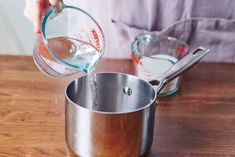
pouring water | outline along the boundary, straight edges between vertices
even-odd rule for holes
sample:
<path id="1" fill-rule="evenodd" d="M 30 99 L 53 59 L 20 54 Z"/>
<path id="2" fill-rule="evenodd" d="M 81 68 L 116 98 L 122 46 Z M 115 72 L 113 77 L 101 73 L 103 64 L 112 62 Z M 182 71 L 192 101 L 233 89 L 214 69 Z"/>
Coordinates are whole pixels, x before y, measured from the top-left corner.
<path id="1" fill-rule="evenodd" d="M 77 40 L 72 38 L 64 37 L 59 37 L 55 38 L 52 38 L 48 40 L 49 44 L 48 44 L 50 49 L 54 51 L 59 57 L 64 59 L 67 63 L 74 65 L 75 65 L 76 68 L 79 68 L 87 74 L 90 80 L 89 81 L 91 91 L 92 95 L 92 104 L 91 109 L 94 110 L 98 107 L 97 92 L 97 86 L 96 75 L 92 73 L 95 70 L 96 64 L 100 56 L 98 51 L 95 46 L 81 40 Z"/>

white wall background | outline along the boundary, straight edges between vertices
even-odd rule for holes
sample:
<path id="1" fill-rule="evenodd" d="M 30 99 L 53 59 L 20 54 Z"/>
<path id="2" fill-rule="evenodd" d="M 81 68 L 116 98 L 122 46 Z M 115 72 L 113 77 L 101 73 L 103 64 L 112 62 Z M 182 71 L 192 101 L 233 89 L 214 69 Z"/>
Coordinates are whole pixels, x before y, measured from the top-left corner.
<path id="1" fill-rule="evenodd" d="M 34 38 L 33 27 L 31 23 L 23 16 L 23 12 L 25 4 L 25 0 L 0 0 L 0 54 L 14 54 L 31 55 L 33 50 Z"/>

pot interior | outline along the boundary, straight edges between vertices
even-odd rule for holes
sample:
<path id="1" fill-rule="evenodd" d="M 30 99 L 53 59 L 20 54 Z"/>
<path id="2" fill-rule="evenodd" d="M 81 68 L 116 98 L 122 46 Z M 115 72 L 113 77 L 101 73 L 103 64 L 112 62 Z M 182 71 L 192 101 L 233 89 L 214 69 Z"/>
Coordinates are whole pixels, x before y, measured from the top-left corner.
<path id="1" fill-rule="evenodd" d="M 91 111 L 112 113 L 116 113 L 133 112 L 140 109 L 145 108 L 154 103 L 156 99 L 156 93 L 153 87 L 149 83 L 131 75 L 116 73 L 98 73 L 93 75 L 97 76 L 96 77 L 96 89 L 92 87 L 90 82 L 92 77 L 87 75 L 76 79 L 71 82 L 68 86 L 66 90 L 66 99 L 74 103 L 74 105 L 78 105 Z M 94 103 L 94 96 L 96 92 L 96 103 Z"/>

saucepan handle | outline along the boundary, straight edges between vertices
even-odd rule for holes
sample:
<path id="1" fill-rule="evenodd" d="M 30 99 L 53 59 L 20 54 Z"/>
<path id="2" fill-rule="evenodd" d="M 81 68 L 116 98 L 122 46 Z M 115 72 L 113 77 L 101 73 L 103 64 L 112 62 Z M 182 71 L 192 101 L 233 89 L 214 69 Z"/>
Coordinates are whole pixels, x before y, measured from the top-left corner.
<path id="1" fill-rule="evenodd" d="M 157 92 L 159 92 L 165 85 L 167 83 L 180 75 L 187 70 L 191 68 L 199 61 L 208 54 L 209 50 L 209 49 L 201 47 L 200 47 L 195 50 L 191 52 L 185 56 L 175 64 L 167 71 L 157 79 L 149 82 L 153 85 L 157 85 L 156 88 Z"/>

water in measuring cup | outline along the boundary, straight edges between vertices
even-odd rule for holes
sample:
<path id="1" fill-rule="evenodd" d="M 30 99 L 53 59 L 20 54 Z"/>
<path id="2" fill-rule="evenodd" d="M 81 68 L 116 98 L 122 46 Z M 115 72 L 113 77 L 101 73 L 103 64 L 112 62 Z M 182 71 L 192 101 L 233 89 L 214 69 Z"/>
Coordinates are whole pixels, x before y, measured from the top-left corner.
<path id="1" fill-rule="evenodd" d="M 100 56 L 100 52 L 92 45 L 84 41 L 66 37 L 57 37 L 55 38 L 50 38 L 48 41 L 48 47 L 55 52 L 55 54 L 65 62 L 66 62 L 71 65 L 72 65 L 76 68 L 78 68 L 87 73 L 88 73 L 88 71 L 95 69 L 96 62 L 97 62 Z"/>
<path id="2" fill-rule="evenodd" d="M 79 40 L 66 37 L 58 37 L 56 38 L 52 38 L 48 40 L 49 45 L 48 43 L 50 49 L 52 50 L 61 58 L 66 62 L 72 65 L 76 68 L 78 68 L 85 72 L 88 76 L 89 80 L 89 84 L 91 91 L 92 101 L 93 99 L 91 108 L 92 110 L 96 110 L 98 106 L 98 101 L 97 86 L 96 75 L 92 74 L 93 71 L 100 56 L 100 52 L 92 45 L 86 42 Z"/>

